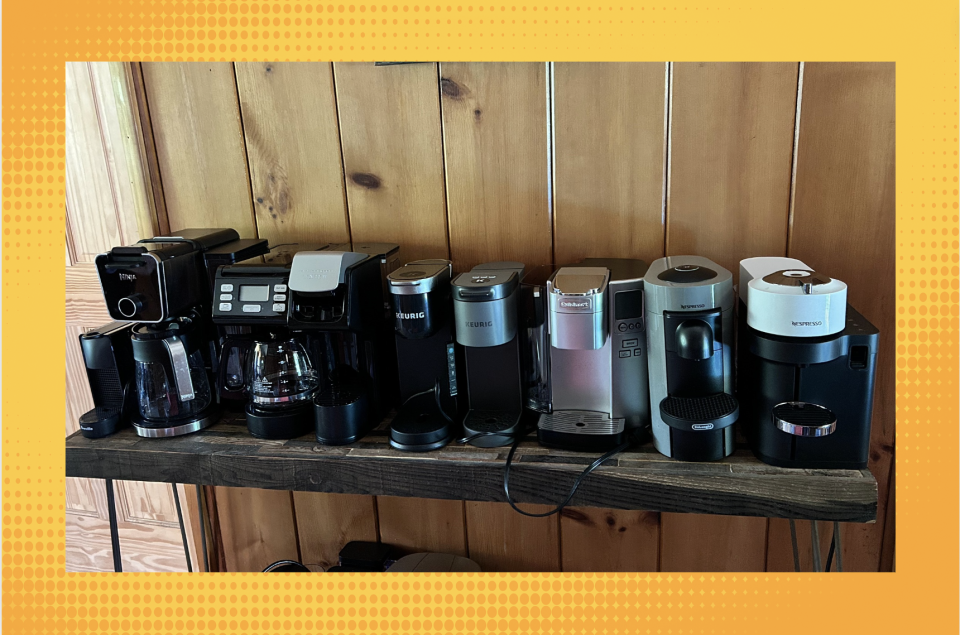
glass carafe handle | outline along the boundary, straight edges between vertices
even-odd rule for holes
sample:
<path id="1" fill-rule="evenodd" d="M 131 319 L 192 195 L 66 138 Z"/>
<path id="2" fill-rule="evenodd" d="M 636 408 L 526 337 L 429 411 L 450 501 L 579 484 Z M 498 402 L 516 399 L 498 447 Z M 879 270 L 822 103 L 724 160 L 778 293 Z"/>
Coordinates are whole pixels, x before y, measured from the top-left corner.
<path id="1" fill-rule="evenodd" d="M 192 380 L 191 378 L 188 358 L 184 344 L 179 338 L 173 337 L 162 340 L 165 346 L 169 355 L 178 390 L 180 401 L 184 402 L 194 400 L 195 394 Z"/>

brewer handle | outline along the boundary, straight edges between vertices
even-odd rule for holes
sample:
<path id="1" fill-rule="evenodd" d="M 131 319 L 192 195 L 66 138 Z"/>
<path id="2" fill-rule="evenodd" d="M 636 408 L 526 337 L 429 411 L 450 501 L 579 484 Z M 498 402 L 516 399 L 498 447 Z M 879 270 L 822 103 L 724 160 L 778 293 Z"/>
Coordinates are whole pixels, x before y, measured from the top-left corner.
<path id="1" fill-rule="evenodd" d="M 173 337 L 162 340 L 168 352 L 176 383 L 180 401 L 184 402 L 193 400 L 195 397 L 195 393 L 190 371 L 188 356 L 183 341 L 177 337 Z"/>

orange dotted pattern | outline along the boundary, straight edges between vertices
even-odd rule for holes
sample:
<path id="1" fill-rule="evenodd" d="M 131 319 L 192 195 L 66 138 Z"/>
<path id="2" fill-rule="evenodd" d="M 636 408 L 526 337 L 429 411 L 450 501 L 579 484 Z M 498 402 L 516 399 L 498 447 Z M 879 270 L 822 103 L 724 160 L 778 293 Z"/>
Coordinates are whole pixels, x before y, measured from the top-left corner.
<path id="1" fill-rule="evenodd" d="M 956 632 L 957 562 L 958 148 L 957 3 L 935 2 L 899 9 L 868 2 L 821 2 L 746 7 L 709 3 L 431 3 L 192 2 L 8 0 L 4 9 L 2 181 L 3 281 L 3 627 L 10 633 L 282 633 L 599 632 L 678 634 L 838 631 L 903 631 L 919 619 L 930 631 Z M 897 288 L 889 300 L 897 303 L 897 574 L 848 577 L 807 575 L 483 574 L 340 575 L 335 578 L 273 574 L 69 574 L 64 571 L 64 491 L 60 388 L 64 223 L 64 62 L 70 60 L 167 60 L 266 59 L 491 59 L 890 59 L 897 60 Z"/>

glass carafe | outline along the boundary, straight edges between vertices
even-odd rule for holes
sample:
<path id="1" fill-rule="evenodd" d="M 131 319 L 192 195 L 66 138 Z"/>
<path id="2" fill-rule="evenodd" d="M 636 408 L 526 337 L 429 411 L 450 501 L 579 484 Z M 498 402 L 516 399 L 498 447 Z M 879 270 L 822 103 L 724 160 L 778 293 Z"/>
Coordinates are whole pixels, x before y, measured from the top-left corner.
<path id="1" fill-rule="evenodd" d="M 302 343 L 297 338 L 282 338 L 253 342 L 248 356 L 246 373 L 248 397 L 255 406 L 268 409 L 277 409 L 305 402 L 311 398 L 318 384 L 317 374 Z"/>

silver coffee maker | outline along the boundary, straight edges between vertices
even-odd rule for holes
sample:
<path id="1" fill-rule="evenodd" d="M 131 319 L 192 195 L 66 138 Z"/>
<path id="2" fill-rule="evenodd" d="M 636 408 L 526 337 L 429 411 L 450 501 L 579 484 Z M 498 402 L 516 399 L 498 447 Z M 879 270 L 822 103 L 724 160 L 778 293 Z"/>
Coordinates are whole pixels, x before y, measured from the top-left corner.
<path id="1" fill-rule="evenodd" d="M 579 450 L 599 450 L 612 448 L 624 441 L 626 434 L 642 433 L 650 424 L 643 309 L 644 304 L 643 283 L 646 264 L 639 260 L 625 259 L 587 259 L 576 265 L 560 267 L 546 282 L 546 308 L 549 337 L 549 373 L 540 373 L 549 382 L 550 412 L 542 413 L 538 425 L 538 439 L 542 445 Z"/>
<path id="2" fill-rule="evenodd" d="M 708 259 L 695 256 L 673 256 L 656 260 L 645 274 L 644 285 L 652 427 L 655 447 L 664 455 L 682 460 L 695 461 L 719 460 L 734 451 L 734 424 L 739 414 L 739 405 L 733 394 L 732 346 L 734 339 L 734 297 L 731 273 Z"/>

